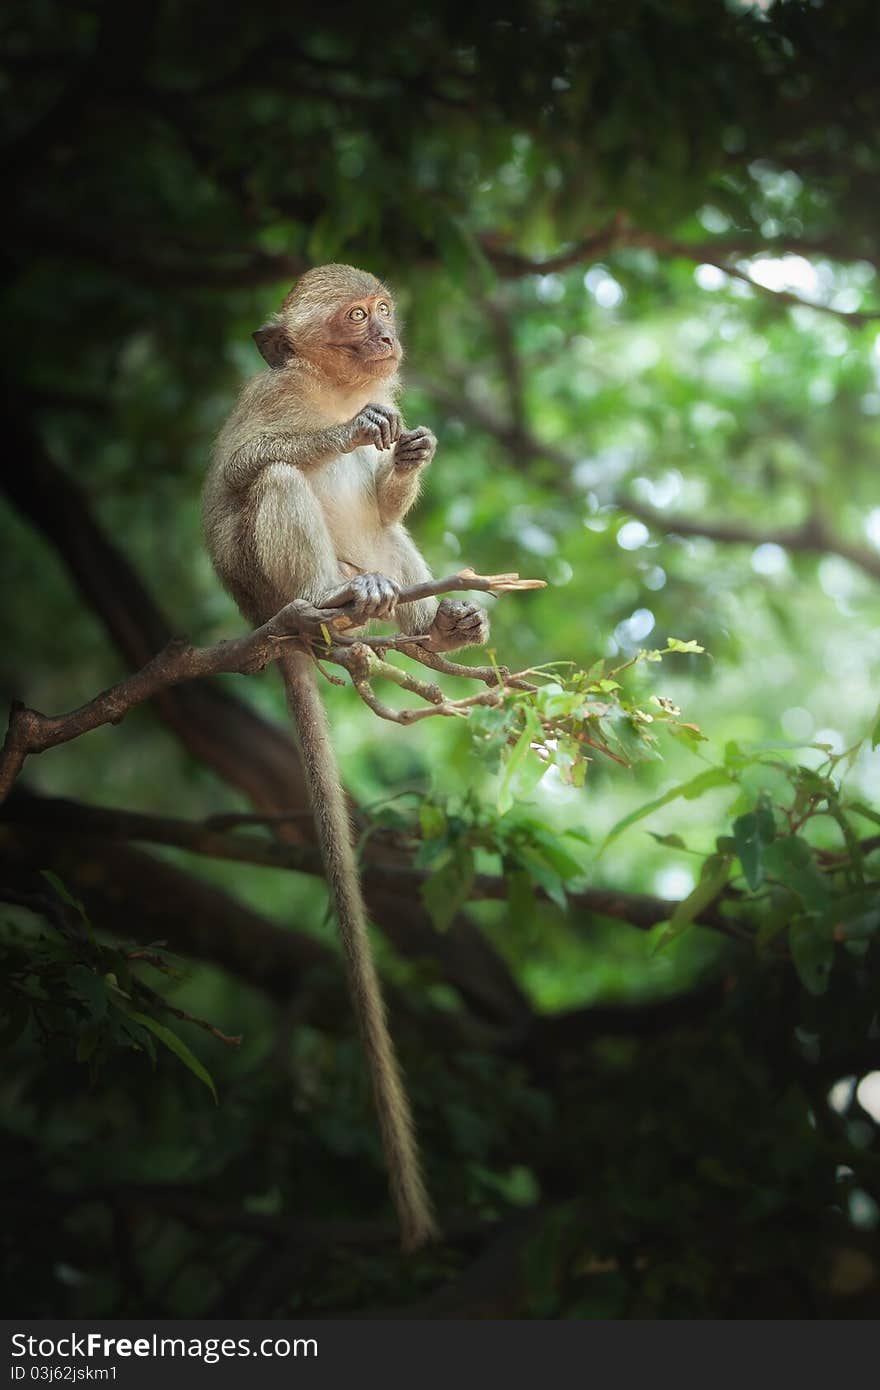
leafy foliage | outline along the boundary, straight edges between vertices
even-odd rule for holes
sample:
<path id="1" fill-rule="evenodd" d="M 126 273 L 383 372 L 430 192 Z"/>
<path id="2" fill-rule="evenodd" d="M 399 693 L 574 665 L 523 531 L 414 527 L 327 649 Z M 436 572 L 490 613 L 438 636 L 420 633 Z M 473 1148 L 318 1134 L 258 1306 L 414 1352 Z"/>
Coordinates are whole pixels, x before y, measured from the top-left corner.
<path id="1" fill-rule="evenodd" d="M 27 933 L 9 924 L 2 947 L 3 985 L 0 997 L 1 1035 L 5 1046 L 11 1046 L 26 1032 L 40 1042 L 50 1059 L 72 1049 L 76 1061 L 88 1067 L 89 1083 L 94 1086 L 112 1053 L 121 1048 L 145 1054 L 155 1068 L 157 1057 L 154 1039 L 158 1039 L 218 1100 L 211 1074 L 178 1035 L 155 1017 L 155 1010 L 173 1008 L 132 973 L 135 961 L 146 960 L 165 977 L 177 978 L 177 972 L 158 949 L 100 943 L 82 903 L 74 897 L 52 871 L 42 871 L 56 896 L 43 909 L 57 930 L 52 935 Z"/>

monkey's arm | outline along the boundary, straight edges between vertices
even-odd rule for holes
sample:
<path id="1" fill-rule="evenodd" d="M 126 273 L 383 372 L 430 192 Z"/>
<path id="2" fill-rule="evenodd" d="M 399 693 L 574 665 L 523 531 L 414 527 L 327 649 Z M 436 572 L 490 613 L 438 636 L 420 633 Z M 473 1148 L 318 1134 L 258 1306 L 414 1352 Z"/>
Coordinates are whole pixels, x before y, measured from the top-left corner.
<path id="1" fill-rule="evenodd" d="M 304 471 L 316 468 L 343 454 L 347 454 L 364 445 L 372 445 L 381 450 L 391 450 L 399 436 L 400 422 L 396 411 L 383 405 L 368 405 L 349 422 L 320 429 L 259 434 L 237 449 L 228 460 L 225 471 L 228 483 L 235 488 L 247 488 L 263 469 L 280 462 Z"/>
<path id="2" fill-rule="evenodd" d="M 376 476 L 376 492 L 382 521 L 386 526 L 401 521 L 417 499 L 422 473 L 432 460 L 437 446 L 436 438 L 427 427 L 419 427 L 401 434 L 391 457 L 380 466 Z"/>
<path id="3" fill-rule="evenodd" d="M 259 435 L 240 447 L 229 459 L 225 471 L 228 483 L 235 488 L 248 488 L 264 470 L 280 464 L 304 470 L 317 467 L 350 449 L 350 423 L 321 430 L 292 433 Z"/>

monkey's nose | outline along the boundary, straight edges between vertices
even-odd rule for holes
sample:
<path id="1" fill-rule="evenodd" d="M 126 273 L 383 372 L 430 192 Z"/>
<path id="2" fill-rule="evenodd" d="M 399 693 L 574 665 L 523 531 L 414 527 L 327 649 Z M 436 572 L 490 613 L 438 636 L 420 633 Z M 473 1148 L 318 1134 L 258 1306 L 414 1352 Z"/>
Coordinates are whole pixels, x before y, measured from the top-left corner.
<path id="1" fill-rule="evenodd" d="M 379 341 L 381 345 L 387 348 L 391 348 L 393 345 L 393 338 L 387 334 L 381 334 L 379 337 Z"/>

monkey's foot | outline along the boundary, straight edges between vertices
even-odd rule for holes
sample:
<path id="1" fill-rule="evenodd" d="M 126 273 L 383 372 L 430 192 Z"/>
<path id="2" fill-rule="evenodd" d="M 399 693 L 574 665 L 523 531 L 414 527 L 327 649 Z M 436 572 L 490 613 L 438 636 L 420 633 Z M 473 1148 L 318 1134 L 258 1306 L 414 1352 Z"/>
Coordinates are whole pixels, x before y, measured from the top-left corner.
<path id="1" fill-rule="evenodd" d="M 486 644 L 490 634 L 490 625 L 487 613 L 478 605 L 466 601 L 446 599 L 440 601 L 430 632 L 432 649 L 436 651 L 449 651 L 468 646 Z"/>
<path id="2" fill-rule="evenodd" d="M 394 463 L 396 469 L 407 472 L 426 466 L 431 462 L 436 451 L 437 439 L 427 427 L 419 427 L 401 434 L 396 445 Z"/>
<path id="3" fill-rule="evenodd" d="M 400 590 L 399 585 L 386 576 L 378 573 L 357 574 L 339 589 L 321 599 L 320 606 L 324 608 L 346 607 L 350 610 L 348 615 L 351 626 L 359 626 L 372 619 L 389 619 L 393 617 Z"/>

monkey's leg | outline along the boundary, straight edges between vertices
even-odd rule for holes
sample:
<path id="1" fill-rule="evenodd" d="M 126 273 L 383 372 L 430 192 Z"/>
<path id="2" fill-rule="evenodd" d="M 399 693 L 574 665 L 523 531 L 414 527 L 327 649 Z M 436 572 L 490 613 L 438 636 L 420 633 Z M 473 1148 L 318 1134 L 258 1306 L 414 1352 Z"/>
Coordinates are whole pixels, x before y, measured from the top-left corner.
<path id="1" fill-rule="evenodd" d="M 249 499 L 252 517 L 255 558 L 265 584 L 269 585 L 276 608 L 295 598 L 303 598 L 319 607 L 323 597 L 339 586 L 341 575 L 333 544 L 318 500 L 301 472 L 295 467 L 279 462 L 266 466 L 253 482 Z"/>
<path id="2" fill-rule="evenodd" d="M 381 573 L 357 575 L 342 584 L 338 558 L 319 502 L 299 468 L 276 462 L 265 468 L 254 482 L 251 495 L 255 557 L 261 572 L 259 588 L 269 591 L 268 616 L 293 598 L 303 598 L 319 607 L 350 606 L 352 626 L 359 626 L 373 618 L 392 618 L 398 592 L 398 584 Z"/>
<path id="3" fill-rule="evenodd" d="M 422 474 L 433 458 L 437 443 L 435 436 L 426 426 L 400 434 L 391 458 L 382 464 L 376 475 L 376 492 L 381 518 L 385 525 L 391 525 L 403 518 L 413 505 L 418 495 Z"/>
<path id="4" fill-rule="evenodd" d="M 386 541 L 386 550 L 388 554 L 388 570 L 402 587 L 420 583 L 432 578 L 431 572 L 413 541 L 403 527 L 398 525 L 388 530 Z M 426 634 L 431 628 L 438 605 L 436 599 L 431 598 L 400 605 L 395 612 L 395 619 L 401 632 L 415 634 Z"/>
<path id="5" fill-rule="evenodd" d="M 438 603 L 434 598 L 400 605 L 395 615 L 401 632 L 416 634 L 431 634 L 433 650 L 450 651 L 468 646 L 484 644 L 489 639 L 490 629 L 488 616 L 482 606 L 463 600 L 443 599 Z M 396 527 L 390 534 L 394 544 L 395 565 L 392 571 L 402 586 L 420 583 L 432 577 L 429 569 L 417 548 L 403 527 Z"/>

